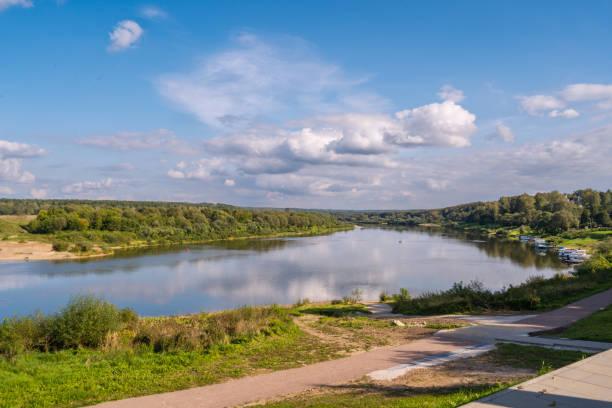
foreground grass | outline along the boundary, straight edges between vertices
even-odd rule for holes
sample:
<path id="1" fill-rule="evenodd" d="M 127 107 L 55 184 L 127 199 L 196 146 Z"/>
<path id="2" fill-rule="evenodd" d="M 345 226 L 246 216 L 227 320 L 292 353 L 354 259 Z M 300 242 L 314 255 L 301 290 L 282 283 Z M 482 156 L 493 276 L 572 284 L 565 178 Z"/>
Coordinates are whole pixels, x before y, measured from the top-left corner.
<path id="1" fill-rule="evenodd" d="M 157 353 L 145 348 L 139 351 L 121 350 L 108 352 L 84 349 L 66 350 L 50 353 L 34 352 L 20 355 L 13 359 L 0 359 L 0 407 L 76 407 L 104 401 L 177 390 L 210 384 L 259 372 L 292 368 L 336 357 L 338 350 L 331 345 L 323 344 L 293 326 L 291 330 L 276 336 L 261 336 L 243 344 L 227 344 L 214 347 L 206 352 L 178 351 Z"/>
<path id="2" fill-rule="evenodd" d="M 337 386 L 324 387 L 311 393 L 304 393 L 278 401 L 272 402 L 259 406 L 269 408 L 292 408 L 296 407 L 323 408 L 334 407 L 363 408 L 367 407 L 454 408 L 504 389 L 535 375 L 539 375 L 572 363 L 586 357 L 582 352 L 562 351 L 508 344 L 502 344 L 499 348 L 479 357 L 453 362 L 444 366 L 438 366 L 428 370 L 437 372 L 427 384 L 422 382 L 423 375 L 415 371 L 400 379 L 392 382 L 378 382 L 365 379 Z M 480 383 L 459 385 L 466 369 L 471 370 L 476 366 L 497 367 L 504 375 L 505 381 L 498 381 L 494 369 L 486 373 L 480 378 Z M 508 374 L 514 368 L 515 374 Z"/>
<path id="3" fill-rule="evenodd" d="M 561 337 L 579 340 L 583 340 L 605 342 L 612 342 L 612 305 L 605 309 L 597 312 L 577 322 L 559 334 L 557 335 Z"/>

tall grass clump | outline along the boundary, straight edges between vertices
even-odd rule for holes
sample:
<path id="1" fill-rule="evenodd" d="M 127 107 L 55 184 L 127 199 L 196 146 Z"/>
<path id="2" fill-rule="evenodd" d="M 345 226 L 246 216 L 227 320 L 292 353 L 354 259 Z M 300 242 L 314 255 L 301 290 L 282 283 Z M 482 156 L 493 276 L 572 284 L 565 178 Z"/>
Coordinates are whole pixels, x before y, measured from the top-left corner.
<path id="1" fill-rule="evenodd" d="M 401 295 L 394 295 L 394 312 L 412 315 L 481 312 L 491 310 L 547 310 L 556 308 L 612 287 L 612 241 L 605 240 L 600 246 L 598 251 L 588 260 L 576 266 L 573 272 L 567 273 L 559 273 L 549 278 L 538 276 L 532 277 L 518 285 L 511 285 L 495 292 L 485 288 L 482 283 L 475 281 L 465 284 L 463 282 L 455 283 L 449 290 L 425 293 L 415 298 L 401 299 Z"/>
<path id="2" fill-rule="evenodd" d="M 230 344 L 246 343 L 260 336 L 280 335 L 296 329 L 287 310 L 277 306 L 267 307 L 246 307 L 210 314 L 202 313 L 195 315 L 147 318 L 140 318 L 132 309 L 120 309 L 103 299 L 91 296 L 78 296 L 70 299 L 67 305 L 57 313 L 47 316 L 38 312 L 28 316 L 17 316 L 4 320 L 0 325 L 0 355 L 13 357 L 21 353 L 33 351 L 54 351 L 66 349 L 86 348 L 107 351 L 116 349 L 139 350 L 159 353 L 171 351 L 206 351 L 216 346 Z"/>

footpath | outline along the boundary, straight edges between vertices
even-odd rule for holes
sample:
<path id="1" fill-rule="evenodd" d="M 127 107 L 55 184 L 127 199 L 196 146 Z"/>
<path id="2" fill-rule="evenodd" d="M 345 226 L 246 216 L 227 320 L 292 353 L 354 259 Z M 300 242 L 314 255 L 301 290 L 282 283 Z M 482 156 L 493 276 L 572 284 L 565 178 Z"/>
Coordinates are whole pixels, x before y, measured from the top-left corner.
<path id="1" fill-rule="evenodd" d="M 529 333 L 553 330 L 570 325 L 576 321 L 612 303 L 612 289 L 574 303 L 554 311 L 535 316 L 456 316 L 478 324 L 467 327 L 441 331 L 432 337 L 393 347 L 385 347 L 343 358 L 297 368 L 242 378 L 218 384 L 167 393 L 107 402 L 97 405 L 98 408 L 195 408 L 229 407 L 300 392 L 320 386 L 343 383 L 367 375 L 376 378 L 394 378 L 407 370 L 435 365 L 454 359 L 468 357 L 487 351 L 498 342 L 503 342 L 596 352 L 612 349 L 612 344 L 540 337 L 530 337 Z M 517 387 L 489 396 L 490 400 L 478 402 L 469 408 L 510 407 L 539 407 L 544 405 L 503 405 L 490 404 L 499 395 L 506 398 L 514 391 L 518 402 L 527 395 L 535 396 L 543 391 L 526 391 L 538 388 L 539 384 L 544 384 L 547 390 L 564 389 L 555 395 L 564 397 L 550 406 L 611 407 L 609 395 L 599 388 L 583 388 L 582 384 L 608 384 L 608 390 L 612 383 L 610 379 L 612 350 L 557 371 L 571 369 L 558 376 L 545 375 L 530 381 L 521 388 Z M 583 398 L 580 389 L 597 391 L 601 396 L 589 399 L 594 403 L 604 403 L 608 405 L 570 405 L 568 401 Z M 388 305 L 376 305 L 372 304 L 373 317 L 407 317 L 402 315 L 393 315 Z M 570 376 L 579 377 L 588 382 L 576 382 L 576 388 L 564 385 L 575 380 Z M 598 356 L 596 361 L 587 365 L 577 366 Z M 545 381 L 556 381 L 560 387 L 554 387 Z"/>

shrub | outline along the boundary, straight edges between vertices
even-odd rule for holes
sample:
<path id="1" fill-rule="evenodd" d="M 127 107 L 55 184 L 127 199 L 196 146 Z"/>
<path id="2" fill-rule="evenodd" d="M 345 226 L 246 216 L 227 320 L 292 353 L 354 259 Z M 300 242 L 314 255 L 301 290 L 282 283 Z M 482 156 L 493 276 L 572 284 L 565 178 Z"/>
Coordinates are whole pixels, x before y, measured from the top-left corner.
<path id="1" fill-rule="evenodd" d="M 52 347 L 59 349 L 74 348 L 81 346 L 95 348 L 100 346 L 104 343 L 108 333 L 118 330 L 121 324 L 121 312 L 117 307 L 102 299 L 89 295 L 72 297 L 66 306 L 57 314 L 51 317 L 48 323 L 49 327 L 48 331 L 49 341 Z"/>
<path id="2" fill-rule="evenodd" d="M 392 297 L 391 296 L 388 292 L 388 291 L 385 290 L 381 292 L 379 296 L 379 300 L 382 302 L 385 302 L 391 300 Z"/>
<path id="3" fill-rule="evenodd" d="M 405 302 L 410 300 L 411 298 L 407 289 L 403 288 L 400 288 L 400 293 L 398 294 L 394 294 L 393 296 L 393 300 L 397 302 Z"/>
<path id="4" fill-rule="evenodd" d="M 69 243 L 64 241 L 54 241 L 52 245 L 52 250 L 60 252 L 67 251 L 69 247 Z"/>
<path id="5" fill-rule="evenodd" d="M 310 298 L 300 298 L 294 305 L 294 307 L 300 307 L 311 303 L 312 302 L 308 299 Z"/>
<path id="6" fill-rule="evenodd" d="M 80 241 L 75 244 L 71 250 L 74 252 L 87 252 L 92 250 L 93 246 L 91 242 L 85 241 Z"/>

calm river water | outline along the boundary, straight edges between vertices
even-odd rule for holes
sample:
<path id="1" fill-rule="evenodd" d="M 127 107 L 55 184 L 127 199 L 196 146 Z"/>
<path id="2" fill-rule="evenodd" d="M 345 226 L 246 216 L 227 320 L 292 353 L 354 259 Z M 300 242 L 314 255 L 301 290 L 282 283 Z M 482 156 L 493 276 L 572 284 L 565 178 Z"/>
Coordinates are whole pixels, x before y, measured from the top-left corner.
<path id="1" fill-rule="evenodd" d="M 382 290 L 396 291 L 403 286 L 413 295 L 428 291 L 450 288 L 454 282 L 478 279 L 487 287 L 497 289 L 509 284 L 520 283 L 530 276 L 539 275 L 549 276 L 566 268 L 553 254 L 537 255 L 532 247 L 519 243 L 480 238 L 459 233 L 416 229 L 398 230 L 369 228 L 311 237 L 233 241 L 211 245 L 149 249 L 125 252 L 114 257 L 84 262 L 32 262 L 0 264 L 0 318 L 20 314 L 27 314 L 37 309 L 47 313 L 59 309 L 73 294 L 90 293 L 102 296 L 121 307 L 133 307 L 140 315 L 162 315 L 220 310 L 247 304 L 293 303 L 299 298 L 322 300 L 341 298 L 357 287 L 363 290 L 364 298 L 375 299 Z"/>

